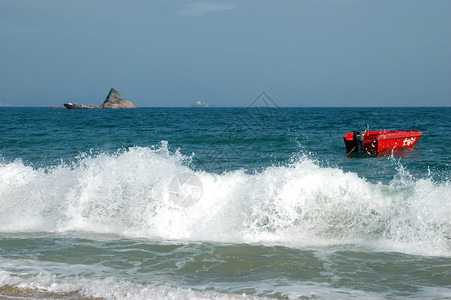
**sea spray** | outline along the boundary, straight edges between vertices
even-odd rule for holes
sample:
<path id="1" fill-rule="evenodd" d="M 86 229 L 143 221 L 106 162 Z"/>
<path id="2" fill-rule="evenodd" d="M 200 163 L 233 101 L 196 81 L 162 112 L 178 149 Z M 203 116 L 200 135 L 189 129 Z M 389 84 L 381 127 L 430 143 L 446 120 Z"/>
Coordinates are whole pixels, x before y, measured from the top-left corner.
<path id="1" fill-rule="evenodd" d="M 158 148 L 134 147 L 111 154 L 81 155 L 77 164 L 69 165 L 64 164 L 46 169 L 34 169 L 19 160 L 0 163 L 0 232 L 61 232 L 76 231 L 170 240 L 277 244 L 297 247 L 327 244 L 357 243 L 386 250 L 437 255 L 451 255 L 450 238 L 450 226 L 451 206 L 449 202 L 451 190 L 449 182 L 437 184 L 430 179 L 412 179 L 402 168 L 389 185 L 371 183 L 352 172 L 346 172 L 336 167 L 323 167 L 306 156 L 300 156 L 287 165 L 272 166 L 258 172 L 250 173 L 240 170 L 216 174 L 190 169 L 190 157 L 183 156 L 179 151 L 170 152 L 165 141 Z M 171 192 L 173 181 L 179 174 L 189 174 L 199 180 L 202 190 L 201 197 L 188 205 L 175 202 Z"/>

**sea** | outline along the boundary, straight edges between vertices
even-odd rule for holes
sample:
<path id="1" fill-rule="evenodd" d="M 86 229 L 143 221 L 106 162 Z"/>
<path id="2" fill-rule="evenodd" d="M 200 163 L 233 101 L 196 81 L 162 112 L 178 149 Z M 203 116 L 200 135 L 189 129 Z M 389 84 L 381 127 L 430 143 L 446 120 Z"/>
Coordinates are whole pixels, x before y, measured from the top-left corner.
<path id="1" fill-rule="evenodd" d="M 451 299 L 451 107 L 423 108 L 284 108 L 264 95 L 243 107 L 102 109 L 73 110 L 38 107 L 0 107 L 0 299 Z M 424 134 L 413 149 L 405 149 L 379 157 L 367 155 L 347 155 L 342 135 L 351 131 L 364 130 L 368 123 L 370 130 L 420 130 Z"/>

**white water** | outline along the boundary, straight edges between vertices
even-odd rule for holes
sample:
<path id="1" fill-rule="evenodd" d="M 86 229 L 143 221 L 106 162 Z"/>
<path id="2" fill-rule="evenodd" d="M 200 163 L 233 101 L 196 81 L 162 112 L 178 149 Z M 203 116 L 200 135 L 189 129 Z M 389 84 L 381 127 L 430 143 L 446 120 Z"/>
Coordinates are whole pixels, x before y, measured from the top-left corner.
<path id="1" fill-rule="evenodd" d="M 62 298 L 68 293 L 77 292 L 79 296 L 108 299 L 149 299 L 150 294 L 152 299 L 260 299 L 256 297 L 251 298 L 247 295 L 238 295 L 225 294 L 214 292 L 198 292 L 188 289 L 172 287 L 168 285 L 160 286 L 156 286 L 149 284 L 141 284 L 122 281 L 112 278 L 108 278 L 101 280 L 86 279 L 80 278 L 76 280 L 60 279 L 56 276 L 47 272 L 42 272 L 35 276 L 30 277 L 26 279 L 14 276 L 6 272 L 0 270 L 0 287 L 5 286 L 16 286 L 24 291 L 31 290 L 34 294 L 33 298 L 36 297 L 48 299 L 53 298 Z"/>
<path id="2" fill-rule="evenodd" d="M 94 280 L 91 278 L 77 278 L 77 280 L 62 279 L 54 275 L 47 272 L 42 272 L 37 275 L 26 278 L 20 278 L 0 270 L 0 287 L 5 286 L 16 286 L 25 291 L 29 289 L 34 292 L 36 297 L 47 299 L 52 298 L 64 298 L 65 293 L 77 292 L 79 296 L 107 299 L 215 299 L 219 300 L 224 299 L 230 300 L 253 299 L 273 299 L 274 297 L 255 296 L 242 293 L 225 293 L 213 291 L 197 291 L 185 288 L 175 287 L 168 285 L 159 286 L 150 284 L 142 284 L 123 281 L 113 278 L 98 279 Z M 313 286 L 310 284 L 303 285 L 299 284 L 294 287 L 287 287 L 283 294 L 290 299 L 308 298 L 331 299 L 357 298 L 360 299 L 380 299 L 382 295 L 364 291 L 360 291 L 343 288 L 338 289 L 326 286 Z M 434 289 L 433 291 L 424 291 L 425 297 L 439 298 L 447 295 L 447 290 Z M 263 282 L 252 284 L 256 287 L 265 290 L 270 283 Z M 10 297 L 13 299 L 19 299 L 23 297 Z"/>
<path id="3" fill-rule="evenodd" d="M 287 166 L 274 166 L 254 174 L 236 171 L 220 175 L 195 171 L 186 166 L 189 159 L 178 153 L 170 153 L 164 143 L 157 149 L 135 147 L 112 155 L 83 155 L 75 165 L 61 165 L 47 169 L 35 169 L 18 160 L 10 163 L 0 163 L 0 232 L 61 232 L 74 231 L 115 234 L 127 237 L 142 237 L 161 240 L 203 241 L 271 244 L 297 247 L 352 243 L 380 251 L 396 251 L 415 254 L 451 256 L 451 186 L 449 182 L 438 184 L 429 179 L 413 180 L 402 167 L 389 185 L 370 183 L 356 174 L 329 167 L 321 167 L 308 157 L 302 157 Z M 188 184 L 180 186 L 186 179 Z"/>

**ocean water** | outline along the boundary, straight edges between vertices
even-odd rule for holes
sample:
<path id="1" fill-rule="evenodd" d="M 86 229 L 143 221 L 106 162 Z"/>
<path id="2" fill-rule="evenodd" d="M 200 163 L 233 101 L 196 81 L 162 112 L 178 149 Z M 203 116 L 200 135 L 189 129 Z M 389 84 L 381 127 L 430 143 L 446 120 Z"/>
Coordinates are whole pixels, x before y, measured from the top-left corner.
<path id="1" fill-rule="evenodd" d="M 451 108 L 280 108 L 267 100 L 244 108 L 140 108 L 132 110 L 78 110 L 35 108 L 0 108 L 0 299 L 451 299 Z M 371 129 L 417 129 L 424 133 L 414 149 L 403 150 L 384 157 L 348 157 L 342 139 L 346 132 L 364 129 L 367 123 Z"/>

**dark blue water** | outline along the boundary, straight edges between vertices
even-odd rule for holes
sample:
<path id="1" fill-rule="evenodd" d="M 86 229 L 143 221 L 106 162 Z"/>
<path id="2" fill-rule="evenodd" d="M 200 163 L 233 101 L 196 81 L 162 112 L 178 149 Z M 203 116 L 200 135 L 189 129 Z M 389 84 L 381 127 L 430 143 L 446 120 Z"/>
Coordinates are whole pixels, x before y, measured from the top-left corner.
<path id="1" fill-rule="evenodd" d="M 450 182 L 451 108 L 289 108 L 253 106 L 249 108 L 145 108 L 117 110 L 98 109 L 78 110 L 35 108 L 0 108 L 0 298 L 51 298 L 72 299 L 95 297 L 108 299 L 137 298 L 290 298 L 451 299 L 451 186 Z M 371 130 L 420 130 L 424 134 L 414 148 L 400 151 L 384 157 L 347 157 L 343 137 L 346 132 L 364 129 L 367 123 Z"/>
<path id="2" fill-rule="evenodd" d="M 365 124 L 370 124 L 372 130 L 390 130 L 413 129 L 424 132 L 414 151 L 402 151 L 394 155 L 397 160 L 401 160 L 404 166 L 419 176 L 425 176 L 429 169 L 437 180 L 445 179 L 450 168 L 451 154 L 450 150 L 451 108 L 246 108 L 142 108 L 134 110 L 51 110 L 44 108 L 1 108 L 0 113 L 1 138 L 0 155 L 6 162 L 21 158 L 25 163 L 40 167 L 67 161 L 73 161 L 82 153 L 111 153 L 134 146 L 147 147 L 157 146 L 161 141 L 168 141 L 170 151 L 178 150 L 188 156 L 194 153 L 193 168 L 216 172 L 244 169 L 250 172 L 263 169 L 269 166 L 289 163 L 291 159 L 301 154 L 305 154 L 321 163 L 335 166 L 361 174 L 370 180 L 377 179 L 384 180 L 393 176 L 393 159 L 380 159 L 354 160 L 347 158 L 343 140 L 344 133 L 364 129 Z"/>

